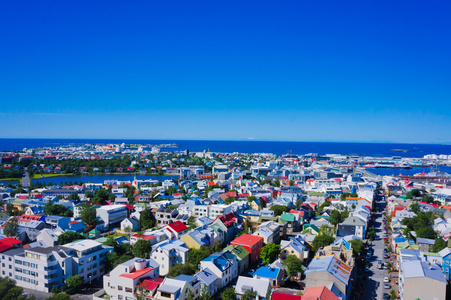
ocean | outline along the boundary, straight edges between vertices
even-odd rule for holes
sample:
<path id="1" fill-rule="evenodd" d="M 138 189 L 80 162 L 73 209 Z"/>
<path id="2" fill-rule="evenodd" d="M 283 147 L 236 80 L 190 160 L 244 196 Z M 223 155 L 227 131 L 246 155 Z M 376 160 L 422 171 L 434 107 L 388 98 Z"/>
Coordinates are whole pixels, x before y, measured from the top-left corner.
<path id="1" fill-rule="evenodd" d="M 365 156 L 379 156 L 423 157 L 428 154 L 440 154 L 451 155 L 451 145 L 427 144 L 404 144 L 382 143 L 319 142 L 287 142 L 255 141 L 210 141 L 188 140 L 130 140 L 96 139 L 0 139 L 0 151 L 5 151 L 20 150 L 25 148 L 54 147 L 62 145 L 87 144 L 85 143 L 98 144 L 116 144 L 120 143 L 133 144 L 179 144 L 179 148 L 162 149 L 162 151 L 178 151 L 187 149 L 191 152 L 196 152 L 206 150 L 229 153 L 233 152 L 248 153 L 270 153 L 281 155 L 289 153 L 298 154 L 316 153 L 320 155 L 329 154 L 341 154 Z"/>

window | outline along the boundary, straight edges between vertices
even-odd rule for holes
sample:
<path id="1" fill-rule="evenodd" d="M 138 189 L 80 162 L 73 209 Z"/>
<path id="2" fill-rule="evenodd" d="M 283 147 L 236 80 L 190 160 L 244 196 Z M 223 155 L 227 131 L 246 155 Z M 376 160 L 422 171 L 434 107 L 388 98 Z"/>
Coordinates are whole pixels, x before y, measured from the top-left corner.
<path id="1" fill-rule="evenodd" d="M 121 300 L 123 299 L 123 296 L 122 295 L 118 295 L 118 299 Z"/>
<path id="2" fill-rule="evenodd" d="M 126 287 L 125 290 L 127 293 L 132 293 L 133 291 L 133 289 L 129 287 Z"/>
<path id="3" fill-rule="evenodd" d="M 20 260 L 15 260 L 15 263 L 21 265 L 22 265 L 22 261 Z"/>
<path id="4" fill-rule="evenodd" d="M 15 279 L 18 280 L 22 280 L 22 277 L 21 276 L 17 276 L 16 274 Z"/>
<path id="5" fill-rule="evenodd" d="M 122 286 L 118 286 L 118 290 L 121 291 L 123 290 L 123 287 Z"/>
<path id="6" fill-rule="evenodd" d="M 167 298 L 171 298 L 171 294 L 170 293 L 162 292 L 161 291 L 161 296 Z"/>
<path id="7" fill-rule="evenodd" d="M 16 266 L 15 271 L 18 272 L 22 273 L 22 269 L 21 268 L 17 268 Z"/>
<path id="8" fill-rule="evenodd" d="M 25 277 L 23 277 L 23 281 L 28 282 L 29 284 L 30 280 L 30 279 Z"/>

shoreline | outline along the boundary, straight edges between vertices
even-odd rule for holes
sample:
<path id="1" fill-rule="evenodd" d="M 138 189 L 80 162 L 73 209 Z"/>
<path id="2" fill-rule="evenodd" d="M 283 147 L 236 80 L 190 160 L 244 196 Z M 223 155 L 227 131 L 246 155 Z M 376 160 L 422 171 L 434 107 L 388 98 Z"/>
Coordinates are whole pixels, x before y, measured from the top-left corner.
<path id="1" fill-rule="evenodd" d="M 33 175 L 33 178 L 30 178 L 31 181 L 41 179 L 49 178 L 68 177 L 94 176 L 99 175 L 99 176 L 110 175 L 134 175 L 136 174 L 131 173 L 84 173 L 82 174 L 42 174 L 45 176 L 36 176 L 36 174 Z M 169 174 L 165 173 L 164 174 L 152 173 L 148 173 L 144 174 L 137 174 L 135 175 L 138 176 L 162 176 L 160 177 L 167 176 L 174 176 L 179 177 L 180 175 Z M 0 181 L 17 181 L 21 182 L 23 178 L 2 178 Z"/>

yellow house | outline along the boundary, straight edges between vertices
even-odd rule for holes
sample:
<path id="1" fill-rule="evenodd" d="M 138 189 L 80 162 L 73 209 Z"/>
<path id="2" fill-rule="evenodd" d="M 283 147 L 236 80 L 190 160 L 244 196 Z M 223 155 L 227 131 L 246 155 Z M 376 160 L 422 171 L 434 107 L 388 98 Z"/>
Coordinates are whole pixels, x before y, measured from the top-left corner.
<path id="1" fill-rule="evenodd" d="M 209 246 L 213 244 L 214 242 L 214 230 L 209 228 L 205 229 L 200 229 L 202 230 L 196 229 L 194 230 L 189 232 L 179 239 L 186 243 L 187 247 L 191 249 L 199 249 L 205 246 Z"/>

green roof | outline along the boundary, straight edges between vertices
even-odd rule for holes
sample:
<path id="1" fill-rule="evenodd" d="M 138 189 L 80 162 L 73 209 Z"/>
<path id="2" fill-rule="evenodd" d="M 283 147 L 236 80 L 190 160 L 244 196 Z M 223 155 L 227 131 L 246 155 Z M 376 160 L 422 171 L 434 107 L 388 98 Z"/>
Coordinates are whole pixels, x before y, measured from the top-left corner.
<path id="1" fill-rule="evenodd" d="M 95 228 L 96 229 L 94 229 L 88 232 L 90 233 L 97 234 L 97 233 L 101 233 L 101 231 L 99 231 L 99 230 Z"/>
<path id="2" fill-rule="evenodd" d="M 308 229 L 306 228 L 311 228 L 317 232 L 318 232 L 320 231 L 318 227 L 316 225 L 310 224 L 304 224 L 303 229 L 304 230 Z"/>
<path id="3" fill-rule="evenodd" d="M 288 222 L 294 222 L 295 218 L 295 216 L 293 214 L 289 213 L 285 214 L 282 214 L 280 217 L 280 219 L 285 221 Z"/>
<path id="4" fill-rule="evenodd" d="M 96 241 L 100 243 L 103 243 L 107 241 L 108 239 L 108 237 L 102 237 L 95 240 Z"/>
<path id="5" fill-rule="evenodd" d="M 229 250 L 233 253 L 241 260 L 245 258 L 250 254 L 243 246 L 239 245 L 230 245 L 223 249 L 225 250 Z"/>
<path id="6" fill-rule="evenodd" d="M 308 195 L 315 196 L 323 196 L 326 194 L 322 192 L 311 192 L 309 193 L 308 194 Z"/>

